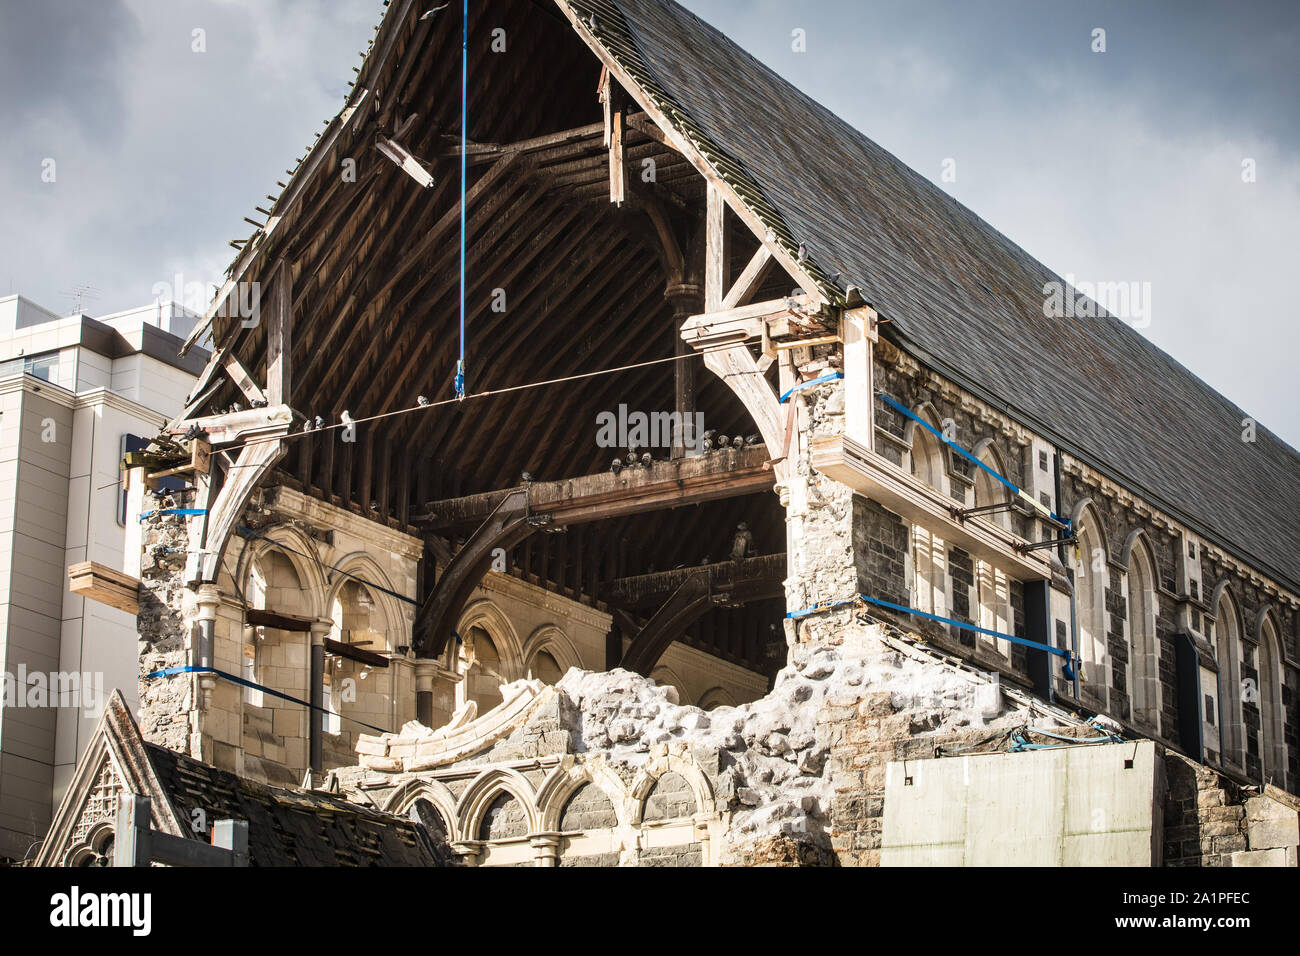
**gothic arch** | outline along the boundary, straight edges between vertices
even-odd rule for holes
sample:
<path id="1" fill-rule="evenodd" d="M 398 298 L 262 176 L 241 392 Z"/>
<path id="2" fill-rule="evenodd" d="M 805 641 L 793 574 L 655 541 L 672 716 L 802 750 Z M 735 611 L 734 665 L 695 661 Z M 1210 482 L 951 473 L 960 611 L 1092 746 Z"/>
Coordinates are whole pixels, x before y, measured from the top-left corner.
<path id="1" fill-rule="evenodd" d="M 524 812 L 529 833 L 539 832 L 539 815 L 534 791 L 526 778 L 517 771 L 499 767 L 484 772 L 474 779 L 461 797 L 457 805 L 457 826 L 463 839 L 471 840 L 476 839 L 485 814 L 492 802 L 504 792 L 518 801 Z"/>
<path id="2" fill-rule="evenodd" d="M 521 661 L 524 671 L 528 671 L 536 654 L 543 651 L 549 653 L 556 662 L 562 676 L 571 668 L 583 669 L 583 664 L 579 653 L 562 629 L 553 623 L 547 623 L 536 628 L 523 645 Z"/>
<path id="3" fill-rule="evenodd" d="M 396 591 L 387 575 L 371 555 L 365 552 L 352 552 L 338 561 L 326 595 L 326 608 L 331 609 L 341 590 L 349 583 L 355 583 L 365 588 L 381 610 L 391 648 L 407 642 L 410 625 L 397 600 L 393 595 Z"/>
<path id="4" fill-rule="evenodd" d="M 948 463 L 947 446 L 913 419 L 908 419 L 904 429 L 904 439 L 909 447 L 906 466 L 909 471 L 920 480 L 944 494 L 948 494 Z M 913 409 L 912 413 L 942 433 L 942 420 L 932 403 L 926 401 Z"/>
<path id="5" fill-rule="evenodd" d="M 1284 685 L 1284 659 L 1279 622 L 1271 605 L 1266 605 L 1257 616 L 1254 629 L 1258 644 L 1257 670 L 1259 677 L 1258 700 L 1261 725 L 1260 749 L 1263 780 L 1285 788 L 1287 775 L 1287 746 L 1285 740 L 1285 716 L 1282 700 L 1282 689 Z"/>
<path id="6" fill-rule="evenodd" d="M 254 565 L 259 564 L 266 555 L 272 552 L 288 561 L 294 570 L 303 596 L 304 614 L 317 619 L 325 616 L 328 606 L 322 606 L 329 584 L 316 551 L 316 542 L 300 529 L 289 525 L 281 525 L 270 529 L 260 538 L 246 540 L 235 567 L 236 593 L 243 594 Z"/>
<path id="7" fill-rule="evenodd" d="M 1160 649 L 1157 628 L 1159 603 L 1158 574 L 1154 551 L 1145 532 L 1139 528 L 1129 535 L 1123 550 L 1127 590 L 1126 615 L 1129 647 L 1128 680 L 1133 723 L 1155 728 L 1159 733 L 1162 690 L 1159 677 Z"/>
<path id="8" fill-rule="evenodd" d="M 407 781 L 398 787 L 386 802 L 383 809 L 387 812 L 403 816 L 407 815 L 414 804 L 421 799 L 427 800 L 437 811 L 447 828 L 446 834 L 448 842 L 464 839 L 460 831 L 456 799 L 448 787 L 439 781 L 414 779 Z"/>
<path id="9" fill-rule="evenodd" d="M 541 829 L 545 833 L 559 831 L 564 810 L 569 800 L 585 785 L 591 784 L 607 797 L 612 804 L 619 826 L 627 825 L 629 821 L 629 796 L 620 778 L 607 765 L 599 761 L 585 761 L 567 768 L 558 765 L 546 778 L 537 791 L 537 803 L 540 810 Z"/>
<path id="10" fill-rule="evenodd" d="M 1073 508 L 1072 523 L 1078 536 L 1077 553 L 1074 563 L 1074 586 L 1083 687 L 1080 693 L 1091 693 L 1105 708 L 1109 706 L 1110 658 L 1108 647 L 1108 626 L 1105 593 L 1110 581 L 1109 556 L 1105 528 L 1100 515 L 1090 499 L 1083 499 Z"/>
<path id="11" fill-rule="evenodd" d="M 498 687 L 520 680 L 524 674 L 523 648 L 509 619 L 491 599 L 483 598 L 468 606 L 459 619 L 457 630 L 462 642 L 450 641 L 452 653 L 451 663 L 456 671 L 465 675 L 457 687 L 457 706 L 473 699 L 477 704 L 479 714 L 485 714 L 503 702 Z M 475 664 L 468 664 L 473 628 L 479 628 L 487 637 L 496 656 L 495 660 L 490 659 L 484 648 L 475 648 Z"/>
<path id="12" fill-rule="evenodd" d="M 973 506 L 978 507 L 999 503 L 1010 503 L 1010 495 L 1006 486 L 996 478 L 979 468 L 975 468 L 973 489 Z M 972 455 L 986 466 L 999 475 L 1005 476 L 1006 472 L 1005 459 L 992 438 L 988 437 L 977 443 L 972 450 Z M 1011 512 L 1008 510 L 982 515 L 983 518 L 1007 530 L 1011 530 Z"/>
<path id="13" fill-rule="evenodd" d="M 672 754 L 668 754 L 650 761 L 638 773 L 629 789 L 629 797 L 632 804 L 632 825 L 637 826 L 642 823 L 646 802 L 656 784 L 665 773 L 674 772 L 685 779 L 694 797 L 697 814 L 713 814 L 716 810 L 712 788 L 707 778 L 694 763 Z"/>
<path id="14" fill-rule="evenodd" d="M 1230 588 L 1228 579 L 1224 578 L 1213 588 L 1211 605 L 1214 609 L 1213 642 L 1218 669 L 1218 687 L 1221 760 L 1236 766 L 1244 766 L 1245 743 L 1241 693 L 1242 624 L 1237 602 Z"/>

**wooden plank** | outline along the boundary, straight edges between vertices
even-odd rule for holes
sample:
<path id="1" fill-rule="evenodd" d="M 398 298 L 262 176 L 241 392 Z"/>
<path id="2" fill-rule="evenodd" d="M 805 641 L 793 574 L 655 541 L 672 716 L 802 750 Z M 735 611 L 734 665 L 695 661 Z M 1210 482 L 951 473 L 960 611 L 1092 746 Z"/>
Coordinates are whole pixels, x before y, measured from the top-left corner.
<path id="1" fill-rule="evenodd" d="M 132 614 L 138 614 L 138 599 L 139 579 L 95 562 L 81 562 L 67 566 L 70 592 Z"/>

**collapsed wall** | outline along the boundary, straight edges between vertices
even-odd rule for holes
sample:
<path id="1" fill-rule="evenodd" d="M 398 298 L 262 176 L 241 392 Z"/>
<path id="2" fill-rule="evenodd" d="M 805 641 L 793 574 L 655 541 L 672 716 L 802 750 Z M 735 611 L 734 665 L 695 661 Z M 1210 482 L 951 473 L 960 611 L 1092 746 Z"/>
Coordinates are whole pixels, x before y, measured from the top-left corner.
<path id="1" fill-rule="evenodd" d="M 625 670 L 597 673 L 572 670 L 552 689 L 524 681 L 507 688 L 506 701 L 490 713 L 434 731 L 412 722 L 400 733 L 361 738 L 359 767 L 333 771 L 334 782 L 350 797 L 399 813 L 423 802 L 460 856 L 472 863 L 530 865 L 876 865 L 879 861 L 886 765 L 892 760 L 934 758 L 938 749 L 988 744 L 1029 725 L 1068 735 L 1096 735 L 1083 722 L 1003 687 L 992 677 L 901 639 L 859 613 L 846 611 L 811 624 L 819 639 L 796 644 L 770 695 L 752 703 L 706 711 L 676 704 L 674 691 Z"/>

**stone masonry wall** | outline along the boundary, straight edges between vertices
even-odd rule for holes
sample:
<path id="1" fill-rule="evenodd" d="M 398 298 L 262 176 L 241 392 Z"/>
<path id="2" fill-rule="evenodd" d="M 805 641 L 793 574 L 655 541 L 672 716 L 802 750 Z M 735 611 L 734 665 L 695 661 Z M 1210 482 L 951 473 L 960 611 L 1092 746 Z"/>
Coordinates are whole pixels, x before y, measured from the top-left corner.
<path id="1" fill-rule="evenodd" d="M 142 676 L 160 670 L 191 665 L 194 640 L 185 612 L 191 595 L 183 583 L 188 537 L 185 517 L 165 511 L 192 507 L 191 494 L 185 491 L 153 497 L 149 513 L 142 518 L 142 544 L 138 626 L 140 667 L 139 696 L 140 703 L 139 722 L 144 738 L 180 753 L 190 753 L 198 732 L 195 693 L 196 681 L 189 675 L 147 679 Z"/>

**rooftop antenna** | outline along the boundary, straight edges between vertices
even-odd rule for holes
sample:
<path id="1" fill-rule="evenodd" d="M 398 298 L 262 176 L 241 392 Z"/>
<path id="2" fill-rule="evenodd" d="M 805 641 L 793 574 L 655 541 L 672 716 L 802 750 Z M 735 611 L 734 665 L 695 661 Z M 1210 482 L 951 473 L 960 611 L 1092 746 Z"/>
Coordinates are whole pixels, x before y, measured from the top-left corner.
<path id="1" fill-rule="evenodd" d="M 73 298 L 75 303 L 72 315 L 82 314 L 82 306 L 83 300 L 89 300 L 98 299 L 102 290 L 88 283 L 80 283 L 75 285 L 69 290 L 62 293 L 65 297 Z"/>

